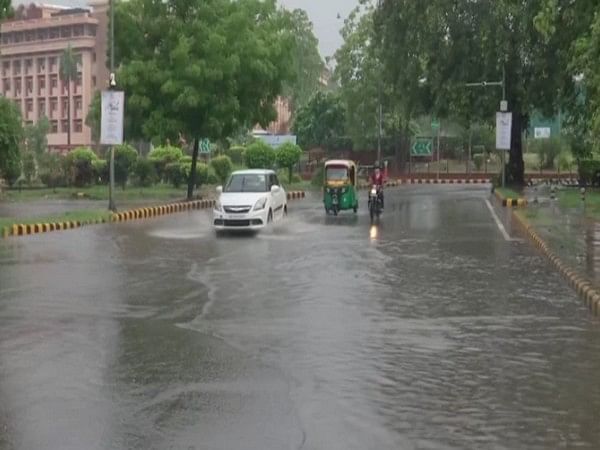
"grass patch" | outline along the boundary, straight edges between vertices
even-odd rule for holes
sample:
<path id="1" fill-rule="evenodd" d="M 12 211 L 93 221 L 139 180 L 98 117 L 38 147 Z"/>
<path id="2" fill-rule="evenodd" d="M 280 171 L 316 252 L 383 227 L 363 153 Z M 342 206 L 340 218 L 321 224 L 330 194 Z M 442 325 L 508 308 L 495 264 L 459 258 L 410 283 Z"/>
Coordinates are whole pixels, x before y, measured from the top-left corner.
<path id="1" fill-rule="evenodd" d="M 502 197 L 507 198 L 511 198 L 513 199 L 522 197 L 522 194 L 519 193 L 512 189 L 508 188 L 496 188 L 496 190 Z"/>
<path id="2" fill-rule="evenodd" d="M 111 212 L 103 209 L 90 209 L 88 210 L 79 210 L 66 212 L 61 214 L 57 214 L 45 216 L 23 218 L 9 217 L 0 217 L 0 229 L 7 227 L 12 227 L 13 224 L 25 224 L 50 223 L 72 221 L 78 221 L 83 222 L 91 220 L 109 219 Z"/>

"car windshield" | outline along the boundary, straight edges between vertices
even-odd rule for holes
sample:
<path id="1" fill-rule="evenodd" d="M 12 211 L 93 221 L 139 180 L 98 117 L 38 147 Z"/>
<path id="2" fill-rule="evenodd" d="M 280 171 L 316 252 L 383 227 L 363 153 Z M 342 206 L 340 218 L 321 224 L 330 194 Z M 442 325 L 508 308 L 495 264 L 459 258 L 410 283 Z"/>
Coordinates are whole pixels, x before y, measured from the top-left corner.
<path id="1" fill-rule="evenodd" d="M 326 179 L 329 181 L 346 181 L 348 178 L 348 168 L 341 166 L 328 166 L 326 172 Z"/>
<path id="2" fill-rule="evenodd" d="M 233 174 L 231 177 L 224 191 L 233 193 L 238 192 L 267 192 L 267 176 L 263 174 Z"/>

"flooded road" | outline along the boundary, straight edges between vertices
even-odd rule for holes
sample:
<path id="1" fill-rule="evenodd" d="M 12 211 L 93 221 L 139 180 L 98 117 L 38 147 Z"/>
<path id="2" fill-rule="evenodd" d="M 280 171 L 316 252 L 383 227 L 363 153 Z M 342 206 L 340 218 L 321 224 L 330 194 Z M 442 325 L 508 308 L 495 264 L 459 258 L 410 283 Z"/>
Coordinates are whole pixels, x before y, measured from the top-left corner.
<path id="1" fill-rule="evenodd" d="M 387 190 L 385 215 L 372 227 L 364 209 L 358 213 L 326 218 L 317 198 L 291 203 L 288 222 L 258 236 L 213 237 L 207 212 L 189 212 L 159 219 L 0 241 L 0 449 L 182 449 L 233 450 L 326 449 L 599 449 L 600 383 L 600 327 L 543 257 L 526 242 L 505 240 L 485 203 L 490 194 L 481 187 L 422 187 Z"/>

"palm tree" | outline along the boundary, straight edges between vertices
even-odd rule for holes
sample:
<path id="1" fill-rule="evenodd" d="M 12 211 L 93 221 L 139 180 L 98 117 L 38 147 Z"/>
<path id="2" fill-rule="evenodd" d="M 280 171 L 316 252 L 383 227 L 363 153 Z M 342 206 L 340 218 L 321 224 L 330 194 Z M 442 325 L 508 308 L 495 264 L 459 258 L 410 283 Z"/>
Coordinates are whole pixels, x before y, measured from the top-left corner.
<path id="1" fill-rule="evenodd" d="M 70 150 L 71 142 L 71 83 L 78 75 L 77 60 L 70 44 L 63 52 L 60 59 L 60 70 L 59 75 L 63 83 L 67 82 L 68 94 L 67 119 L 68 123 L 67 127 L 68 139 L 68 147 Z"/>

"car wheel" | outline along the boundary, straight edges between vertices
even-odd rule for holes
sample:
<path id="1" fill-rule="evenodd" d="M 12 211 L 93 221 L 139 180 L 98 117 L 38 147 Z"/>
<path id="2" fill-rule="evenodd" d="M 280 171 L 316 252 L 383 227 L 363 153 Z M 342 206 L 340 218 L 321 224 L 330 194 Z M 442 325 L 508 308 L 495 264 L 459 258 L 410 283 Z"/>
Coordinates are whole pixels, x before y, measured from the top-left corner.
<path id="1" fill-rule="evenodd" d="M 283 211 L 283 215 L 285 218 L 288 214 L 287 204 L 286 206 L 285 204 Z"/>

